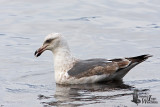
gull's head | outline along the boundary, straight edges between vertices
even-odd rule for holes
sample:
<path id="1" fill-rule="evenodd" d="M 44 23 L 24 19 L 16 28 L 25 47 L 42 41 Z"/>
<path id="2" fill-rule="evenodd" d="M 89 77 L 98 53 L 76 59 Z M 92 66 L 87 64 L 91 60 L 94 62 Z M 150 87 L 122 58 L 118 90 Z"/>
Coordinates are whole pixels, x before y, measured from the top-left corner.
<path id="1" fill-rule="evenodd" d="M 43 45 L 37 50 L 36 49 L 35 56 L 37 57 L 41 55 L 45 50 L 51 50 L 53 52 L 55 52 L 53 51 L 59 47 L 65 46 L 66 43 L 65 42 L 63 39 L 62 35 L 58 33 L 52 33 L 50 34 L 45 37 Z"/>

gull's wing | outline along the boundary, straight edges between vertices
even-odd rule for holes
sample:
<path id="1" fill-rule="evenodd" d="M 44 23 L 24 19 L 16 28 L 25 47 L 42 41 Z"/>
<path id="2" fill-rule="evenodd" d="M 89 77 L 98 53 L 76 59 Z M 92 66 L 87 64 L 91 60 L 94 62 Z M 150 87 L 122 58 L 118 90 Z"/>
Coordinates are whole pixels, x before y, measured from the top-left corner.
<path id="1" fill-rule="evenodd" d="M 81 60 L 76 63 L 75 64 L 68 72 L 68 75 L 76 78 L 80 78 L 92 76 L 97 75 L 108 75 L 108 78 L 106 80 L 120 79 L 124 77 L 128 72 L 129 70 L 138 64 L 142 62 L 148 58 L 149 57 L 151 57 L 148 55 L 142 55 L 140 56 L 128 58 L 126 58 L 120 59 L 122 58 L 117 59 L 113 59 L 109 60 L 105 59 L 93 59 L 85 60 Z"/>
<path id="2" fill-rule="evenodd" d="M 81 60 L 76 63 L 73 67 L 73 68 L 68 71 L 68 74 L 71 76 L 78 78 L 91 76 L 96 75 L 101 75 L 105 74 L 108 75 L 112 74 L 122 68 L 127 67 L 130 63 L 130 61 L 126 59 L 116 59 L 116 61 L 109 60 L 103 59 L 91 59 L 87 60 Z"/>

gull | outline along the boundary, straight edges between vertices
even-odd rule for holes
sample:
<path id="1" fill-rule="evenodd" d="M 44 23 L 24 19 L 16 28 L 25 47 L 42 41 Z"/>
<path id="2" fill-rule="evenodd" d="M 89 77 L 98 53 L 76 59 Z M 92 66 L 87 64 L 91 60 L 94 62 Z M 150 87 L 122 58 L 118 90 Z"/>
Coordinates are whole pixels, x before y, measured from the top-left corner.
<path id="1" fill-rule="evenodd" d="M 76 58 L 71 54 L 69 47 L 67 42 L 61 34 L 57 33 L 52 33 L 46 36 L 43 44 L 40 48 L 35 51 L 35 56 L 37 57 L 41 55 L 45 50 L 49 50 L 53 53 L 54 57 L 53 62 L 54 60 L 54 68 L 55 76 L 55 80 L 57 84 L 82 84 L 89 83 L 104 82 L 118 80 L 122 80 L 123 77 L 134 67 L 147 59 L 153 55 L 151 55 L 147 54 L 134 57 L 120 58 L 112 59 L 108 60 L 104 58 L 97 58 L 84 60 Z"/>

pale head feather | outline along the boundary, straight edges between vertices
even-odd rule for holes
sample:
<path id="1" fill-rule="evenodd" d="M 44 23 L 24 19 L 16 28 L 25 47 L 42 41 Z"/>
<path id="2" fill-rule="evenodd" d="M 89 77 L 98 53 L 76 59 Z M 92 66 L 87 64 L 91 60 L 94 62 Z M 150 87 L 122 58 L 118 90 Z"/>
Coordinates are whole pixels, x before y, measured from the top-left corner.
<path id="1" fill-rule="evenodd" d="M 44 40 L 45 41 L 49 39 L 59 38 L 63 36 L 59 33 L 51 33 L 47 35 Z"/>
<path id="2" fill-rule="evenodd" d="M 45 49 L 50 50 L 54 53 L 58 51 L 63 49 L 64 51 L 64 49 L 69 52 L 69 48 L 67 42 L 64 38 L 60 33 L 53 33 L 49 34 L 46 36 L 44 41 L 51 39 L 55 39 L 50 43 L 49 43 L 47 48 Z M 44 44 L 48 44 L 46 43 L 44 42 Z"/>

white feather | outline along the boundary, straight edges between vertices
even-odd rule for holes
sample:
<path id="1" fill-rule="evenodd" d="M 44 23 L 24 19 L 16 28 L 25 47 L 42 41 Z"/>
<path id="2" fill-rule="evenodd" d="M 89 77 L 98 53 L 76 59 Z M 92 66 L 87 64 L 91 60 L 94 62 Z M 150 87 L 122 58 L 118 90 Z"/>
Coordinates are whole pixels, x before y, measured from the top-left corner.
<path id="1" fill-rule="evenodd" d="M 55 79 L 56 83 L 62 83 L 66 81 L 68 77 L 68 74 L 66 77 L 66 72 L 72 68 L 74 64 L 78 59 L 77 59 L 71 55 L 70 50 L 66 41 L 62 36 L 61 34 L 57 33 L 52 33 L 48 35 L 45 39 L 45 40 L 49 39 L 58 38 L 58 40 L 53 43 L 54 44 L 50 44 L 52 45 L 59 44 L 55 46 L 57 47 L 53 46 L 55 48 L 50 49 L 54 55 L 54 63 Z M 57 42 L 59 43 L 54 43 Z"/>

